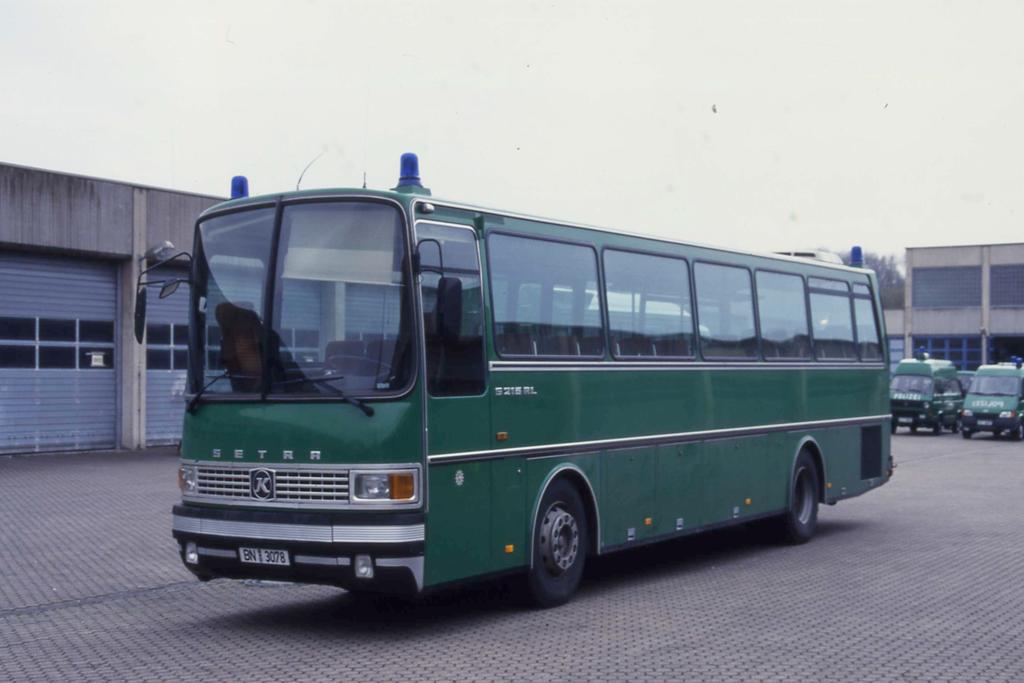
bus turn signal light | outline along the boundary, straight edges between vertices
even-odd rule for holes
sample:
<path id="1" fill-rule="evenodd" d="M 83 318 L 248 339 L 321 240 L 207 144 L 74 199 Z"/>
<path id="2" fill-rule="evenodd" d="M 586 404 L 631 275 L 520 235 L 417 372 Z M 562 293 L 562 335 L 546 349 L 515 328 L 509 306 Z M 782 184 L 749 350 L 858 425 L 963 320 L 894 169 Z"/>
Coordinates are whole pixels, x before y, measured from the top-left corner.
<path id="1" fill-rule="evenodd" d="M 414 498 L 414 478 L 412 472 L 403 472 L 399 473 L 392 473 L 389 475 L 390 493 L 391 500 L 406 500 Z"/>
<path id="2" fill-rule="evenodd" d="M 504 550 L 506 554 L 513 554 L 516 547 L 512 544 L 507 544 L 504 546 Z"/>

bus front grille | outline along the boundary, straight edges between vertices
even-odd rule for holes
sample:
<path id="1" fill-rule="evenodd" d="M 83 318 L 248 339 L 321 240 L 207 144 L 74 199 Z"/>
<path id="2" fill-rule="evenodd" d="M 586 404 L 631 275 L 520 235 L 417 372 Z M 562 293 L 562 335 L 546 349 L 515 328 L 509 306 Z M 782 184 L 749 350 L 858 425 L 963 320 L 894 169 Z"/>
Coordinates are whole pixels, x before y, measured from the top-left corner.
<path id="1" fill-rule="evenodd" d="M 271 501 L 278 503 L 307 504 L 336 504 L 349 502 L 349 470 L 331 469 L 299 469 L 266 467 L 262 468 L 244 467 L 225 467 L 200 465 L 197 469 L 197 492 L 187 497 L 193 499 L 246 501 L 251 503 Z M 270 497 L 258 497 L 253 494 L 251 471 L 268 470 L 274 473 L 273 491 Z"/>

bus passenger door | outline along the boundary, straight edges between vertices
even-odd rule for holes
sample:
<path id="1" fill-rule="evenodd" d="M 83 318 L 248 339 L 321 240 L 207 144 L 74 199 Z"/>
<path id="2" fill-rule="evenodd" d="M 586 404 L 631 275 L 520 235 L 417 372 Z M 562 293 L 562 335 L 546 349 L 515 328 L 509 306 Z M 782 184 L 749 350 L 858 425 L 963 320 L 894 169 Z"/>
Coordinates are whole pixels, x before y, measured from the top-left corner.
<path id="1" fill-rule="evenodd" d="M 420 282 L 423 308 L 426 363 L 428 471 L 429 496 L 428 500 L 426 580 L 428 584 L 449 581 L 488 570 L 491 557 L 491 483 L 490 460 L 446 462 L 443 457 L 428 458 L 488 449 L 490 441 L 490 413 L 486 379 L 483 307 L 479 257 L 475 231 L 470 226 L 438 221 L 418 221 L 416 228 L 421 267 Z"/>

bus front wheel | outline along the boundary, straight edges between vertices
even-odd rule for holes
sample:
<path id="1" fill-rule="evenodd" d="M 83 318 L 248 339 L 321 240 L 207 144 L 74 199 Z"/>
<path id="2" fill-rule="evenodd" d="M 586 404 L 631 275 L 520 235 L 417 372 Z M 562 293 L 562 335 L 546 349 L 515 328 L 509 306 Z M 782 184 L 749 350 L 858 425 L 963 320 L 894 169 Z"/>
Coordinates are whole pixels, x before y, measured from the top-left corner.
<path id="1" fill-rule="evenodd" d="M 547 489 L 539 507 L 533 531 L 532 565 L 529 569 L 527 577 L 527 588 L 532 601 L 539 607 L 553 607 L 567 602 L 577 589 L 582 578 L 589 540 L 589 531 L 583 502 L 577 489 L 565 479 L 557 479 Z"/>
<path id="2" fill-rule="evenodd" d="M 788 511 L 778 520 L 778 530 L 782 541 L 791 544 L 801 544 L 811 540 L 816 530 L 820 494 L 818 480 L 817 468 L 814 460 L 808 452 L 805 450 L 800 452 L 795 464 L 791 480 Z"/>

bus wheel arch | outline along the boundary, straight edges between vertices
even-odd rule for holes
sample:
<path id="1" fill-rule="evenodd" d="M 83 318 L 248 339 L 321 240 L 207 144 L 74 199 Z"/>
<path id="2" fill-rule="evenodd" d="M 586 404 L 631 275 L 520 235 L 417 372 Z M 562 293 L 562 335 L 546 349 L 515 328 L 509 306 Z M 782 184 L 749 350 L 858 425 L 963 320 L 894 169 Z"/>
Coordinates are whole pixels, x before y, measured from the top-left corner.
<path id="1" fill-rule="evenodd" d="M 577 465 L 570 463 L 562 463 L 550 471 L 546 476 L 535 497 L 531 516 L 529 520 L 528 536 L 531 540 L 537 523 L 537 518 L 540 513 L 540 506 L 549 488 L 558 480 L 565 480 L 576 489 L 582 501 L 585 515 L 585 520 L 590 532 L 588 541 L 587 555 L 598 555 L 600 544 L 600 520 L 595 490 L 588 477 Z M 532 569 L 535 559 L 531 543 L 529 565 Z"/>
<path id="2" fill-rule="evenodd" d="M 799 457 L 801 452 L 806 451 L 814 462 L 816 470 L 819 496 L 819 502 L 826 503 L 826 471 L 822 452 L 820 446 L 814 438 L 808 435 L 802 438 L 795 449 L 790 470 L 790 476 L 792 476 L 792 472 Z M 787 502 L 789 495 L 787 492 Z"/>

